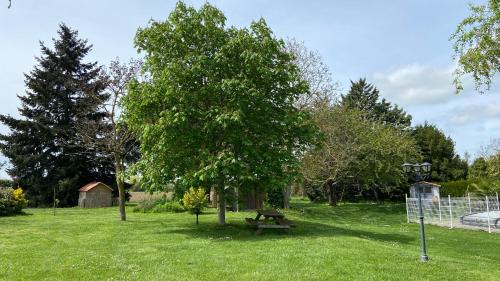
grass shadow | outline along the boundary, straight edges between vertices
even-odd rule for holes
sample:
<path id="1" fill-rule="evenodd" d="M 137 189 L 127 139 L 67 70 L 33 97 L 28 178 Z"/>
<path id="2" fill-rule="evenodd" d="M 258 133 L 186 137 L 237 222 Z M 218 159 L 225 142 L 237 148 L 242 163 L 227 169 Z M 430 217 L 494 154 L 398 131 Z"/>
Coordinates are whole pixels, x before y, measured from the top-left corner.
<path id="1" fill-rule="evenodd" d="M 255 235 L 256 228 L 239 222 L 232 221 L 225 226 L 219 226 L 212 223 L 202 222 L 198 225 L 194 224 L 190 226 L 185 224 L 183 227 L 173 227 L 165 223 L 164 228 L 157 229 L 156 234 L 163 235 L 178 234 L 192 238 L 203 238 L 221 242 L 233 240 L 244 241 L 253 241 L 257 242 L 265 240 L 304 237 L 315 238 L 349 236 L 363 239 L 407 244 L 415 240 L 415 238 L 408 236 L 395 233 L 383 233 L 357 229 L 353 228 L 347 228 L 314 222 L 294 219 L 298 227 L 287 230 L 281 229 L 266 229 L 259 235 Z"/>

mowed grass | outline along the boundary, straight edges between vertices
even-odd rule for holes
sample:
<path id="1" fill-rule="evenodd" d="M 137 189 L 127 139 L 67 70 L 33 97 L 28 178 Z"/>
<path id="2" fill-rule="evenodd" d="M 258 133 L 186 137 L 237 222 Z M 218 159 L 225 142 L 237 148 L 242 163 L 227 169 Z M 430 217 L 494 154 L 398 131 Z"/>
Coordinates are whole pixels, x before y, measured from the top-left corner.
<path id="1" fill-rule="evenodd" d="M 0 280 L 241 280 L 500 280 L 500 235 L 468 230 L 450 229 L 426 225 L 429 263 L 419 262 L 420 250 L 418 224 L 406 224 L 404 204 L 348 204 L 333 208 L 323 204 L 312 204 L 306 201 L 294 200 L 292 209 L 286 211 L 286 215 L 297 222 L 298 227 L 287 231 L 276 229 L 269 230 L 258 236 L 244 224 L 244 218 L 256 216 L 253 212 L 227 213 L 227 227 L 216 227 L 216 212 L 212 209 L 200 217 L 200 224 L 196 225 L 194 216 L 187 213 L 177 214 L 171 213 L 153 214 L 135 213 L 129 208 L 127 222 L 118 221 L 118 208 L 88 209 L 58 209 L 55 217 L 50 209 L 27 209 L 28 215 L 0 218 Z"/>

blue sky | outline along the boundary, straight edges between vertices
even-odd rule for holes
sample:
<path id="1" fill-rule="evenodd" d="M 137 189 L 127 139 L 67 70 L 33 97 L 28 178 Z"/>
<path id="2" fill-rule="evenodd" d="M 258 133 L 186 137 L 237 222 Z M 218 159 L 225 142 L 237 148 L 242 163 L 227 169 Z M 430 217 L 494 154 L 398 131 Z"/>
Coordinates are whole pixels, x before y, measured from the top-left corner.
<path id="1" fill-rule="evenodd" d="M 277 36 L 283 38 L 292 37 L 304 42 L 308 48 L 319 51 L 330 68 L 334 80 L 339 82 L 344 93 L 348 88 L 351 80 L 365 77 L 380 89 L 382 96 L 402 106 L 413 116 L 415 125 L 427 121 L 435 124 L 455 140 L 457 151 L 462 155 L 466 150 L 474 156 L 481 146 L 500 136 L 500 89 L 495 87 L 485 96 L 474 93 L 472 84 L 466 83 L 466 90 L 459 96 L 455 95 L 451 84 L 453 65 L 451 44 L 448 40 L 458 22 L 468 14 L 468 1 L 451 0 L 429 1 L 416 0 L 412 1 L 292 1 L 288 0 L 254 1 L 210 1 L 225 13 L 229 25 L 248 26 L 251 21 L 263 17 L 271 27 Z M 35 57 L 40 55 L 39 39 L 50 45 L 51 39 L 56 36 L 58 24 L 62 22 L 78 30 L 81 37 L 88 39 L 94 48 L 88 59 L 104 64 L 116 57 L 127 60 L 138 55 L 133 47 L 133 38 L 138 27 L 145 27 L 150 19 L 164 20 L 175 5 L 175 1 L 162 1 L 112 0 L 106 1 L 12 0 L 12 9 L 7 9 L 8 0 L 1 0 L 0 12 L 0 113 L 17 116 L 18 99 L 15 95 L 24 93 L 24 73 L 29 72 L 35 63 Z M 185 1 L 198 7 L 206 1 Z M 7 128 L 0 126 L 0 132 L 6 132 Z M 478 4 L 484 1 L 471 1 Z M 6 176 L 2 171 L 0 177 Z"/>

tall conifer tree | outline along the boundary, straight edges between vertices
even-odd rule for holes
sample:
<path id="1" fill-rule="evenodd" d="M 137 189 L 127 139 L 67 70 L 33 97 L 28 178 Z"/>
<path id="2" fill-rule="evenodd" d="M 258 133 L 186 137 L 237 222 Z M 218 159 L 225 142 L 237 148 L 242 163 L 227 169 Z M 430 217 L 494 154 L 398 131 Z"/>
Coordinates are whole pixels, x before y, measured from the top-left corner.
<path id="1" fill-rule="evenodd" d="M 370 118 L 378 120 L 386 124 L 390 124 L 397 128 L 406 129 L 411 126 L 411 116 L 402 109 L 397 106 L 392 104 L 384 98 L 379 101 L 380 94 L 378 89 L 363 78 L 355 82 L 351 81 L 351 87 L 349 91 L 346 95 L 342 95 L 342 104 L 348 107 L 357 109 L 364 113 Z"/>
<path id="2" fill-rule="evenodd" d="M 59 38 L 53 40 L 55 48 L 51 49 L 41 42 L 42 55 L 37 59 L 37 64 L 29 74 L 25 74 L 26 94 L 19 97 L 22 104 L 19 110 L 21 116 L 20 120 L 6 115 L 0 115 L 0 121 L 11 129 L 9 134 L 0 135 L 0 151 L 10 159 L 11 167 L 8 172 L 14 180 L 27 189 L 30 200 L 35 205 L 46 205 L 52 202 L 54 189 L 61 205 L 65 206 L 76 205 L 78 198 L 77 188 L 93 179 L 112 183 L 112 163 L 86 147 L 79 140 L 75 126 L 82 118 L 98 120 L 102 119 L 104 113 L 97 110 L 97 103 L 107 100 L 103 92 L 106 83 L 100 78 L 101 69 L 95 62 L 89 63 L 83 61 L 92 48 L 85 40 L 79 39 L 77 32 L 62 24 L 58 32 Z M 95 99 L 96 93 L 101 95 L 102 99 Z"/>

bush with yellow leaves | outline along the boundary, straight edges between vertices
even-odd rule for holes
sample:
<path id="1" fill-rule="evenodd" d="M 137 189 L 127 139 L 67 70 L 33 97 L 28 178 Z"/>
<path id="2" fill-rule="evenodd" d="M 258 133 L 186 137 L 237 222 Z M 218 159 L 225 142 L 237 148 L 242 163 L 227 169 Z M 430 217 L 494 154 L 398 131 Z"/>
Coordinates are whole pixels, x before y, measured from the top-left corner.
<path id="1" fill-rule="evenodd" d="M 204 189 L 202 188 L 198 188 L 196 189 L 192 187 L 187 191 L 186 191 L 183 197 L 183 204 L 186 209 L 195 214 L 196 214 L 196 222 L 198 225 L 198 217 L 200 213 L 201 215 L 202 210 L 206 207 L 208 203 L 208 199 Z"/>
<path id="2" fill-rule="evenodd" d="M 28 203 L 28 200 L 26 200 L 22 188 L 19 187 L 15 189 L 11 188 L 0 188 L 0 216 L 5 215 L 9 215 L 19 213 L 21 213 L 22 209 L 26 207 Z"/>

